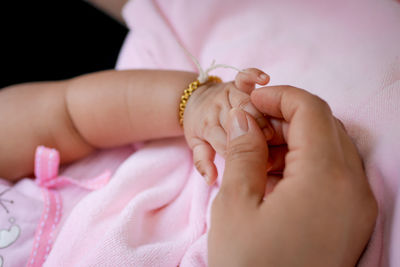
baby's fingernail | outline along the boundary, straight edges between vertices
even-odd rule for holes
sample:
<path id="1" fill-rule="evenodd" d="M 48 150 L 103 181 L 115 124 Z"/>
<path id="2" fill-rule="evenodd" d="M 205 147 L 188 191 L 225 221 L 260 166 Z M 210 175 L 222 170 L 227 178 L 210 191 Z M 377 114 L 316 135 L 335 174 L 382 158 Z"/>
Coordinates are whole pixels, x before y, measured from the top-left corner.
<path id="1" fill-rule="evenodd" d="M 258 77 L 261 82 L 263 82 L 267 80 L 268 79 L 268 75 L 267 75 L 264 73 L 263 73 L 258 76 Z"/>
<path id="2" fill-rule="evenodd" d="M 230 140 L 232 140 L 248 132 L 248 123 L 247 118 L 245 112 L 240 109 L 234 107 L 231 111 L 231 119 L 229 131 L 229 136 Z"/>
<path id="3" fill-rule="evenodd" d="M 214 184 L 215 180 L 216 179 L 211 179 L 213 178 L 209 175 L 207 174 L 203 176 L 207 185 L 212 186 Z"/>

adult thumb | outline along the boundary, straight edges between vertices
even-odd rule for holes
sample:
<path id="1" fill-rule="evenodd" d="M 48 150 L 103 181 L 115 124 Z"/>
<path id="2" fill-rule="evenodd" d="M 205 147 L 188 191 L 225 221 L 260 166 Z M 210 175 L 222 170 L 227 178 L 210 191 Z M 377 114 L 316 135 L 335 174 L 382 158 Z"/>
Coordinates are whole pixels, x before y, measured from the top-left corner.
<path id="1" fill-rule="evenodd" d="M 226 194 L 235 194 L 234 198 L 244 198 L 244 201 L 255 201 L 259 204 L 264 196 L 265 192 L 267 172 L 268 148 L 264 134 L 254 119 L 244 111 L 240 109 L 235 108 L 230 111 L 228 122 L 228 140 L 225 169 L 221 189 Z"/>

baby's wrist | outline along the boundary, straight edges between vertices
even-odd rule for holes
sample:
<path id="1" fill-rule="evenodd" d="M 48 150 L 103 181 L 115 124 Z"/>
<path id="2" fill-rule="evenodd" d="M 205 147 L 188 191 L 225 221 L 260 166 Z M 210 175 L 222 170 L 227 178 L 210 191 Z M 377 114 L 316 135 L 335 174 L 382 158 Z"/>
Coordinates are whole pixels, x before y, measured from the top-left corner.
<path id="1" fill-rule="evenodd" d="M 184 90 L 182 95 L 181 96 L 179 108 L 179 121 L 181 126 L 183 127 L 184 115 L 188 105 L 193 102 L 193 99 L 195 99 L 201 95 L 205 91 L 209 89 L 213 84 L 222 82 L 222 81 L 219 77 L 215 76 L 210 76 L 208 80 L 204 83 L 201 83 L 197 80 L 196 80 L 189 84 L 189 86 Z"/>

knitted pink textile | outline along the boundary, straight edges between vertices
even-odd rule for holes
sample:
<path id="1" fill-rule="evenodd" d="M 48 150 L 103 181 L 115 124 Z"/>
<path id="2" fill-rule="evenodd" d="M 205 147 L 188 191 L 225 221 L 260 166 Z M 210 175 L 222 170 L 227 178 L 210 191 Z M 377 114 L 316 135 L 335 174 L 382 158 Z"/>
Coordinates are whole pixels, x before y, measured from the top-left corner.
<path id="1" fill-rule="evenodd" d="M 195 70 L 194 66 L 182 50 L 179 43 L 195 55 L 203 66 L 209 65 L 212 60 L 242 68 L 257 66 L 271 75 L 271 84 L 290 84 L 307 90 L 322 97 L 330 104 L 335 115 L 343 121 L 363 156 L 368 177 L 380 206 L 379 218 L 368 248 L 360 261 L 360 266 L 400 266 L 400 196 L 399 192 L 400 160 L 400 2 L 387 0 L 289 1 L 239 1 L 219 0 L 192 1 L 182 0 L 160 1 L 134 0 L 125 5 L 123 14 L 131 30 L 122 49 L 118 64 L 118 69 L 149 68 Z M 182 139 L 151 142 L 123 163 L 107 187 L 91 194 L 76 206 L 61 232 L 48 261 L 48 266 L 72 265 L 77 266 L 206 266 L 207 219 L 210 203 L 218 187 L 208 188 L 193 168 L 191 154 Z M 235 74 L 232 70 L 218 70 L 214 72 L 226 80 L 233 79 Z M 222 161 L 218 160 L 219 170 L 222 174 Z"/>
<path id="2" fill-rule="evenodd" d="M 53 243 L 59 231 L 75 204 L 92 190 L 98 189 L 107 184 L 110 177 L 110 172 L 104 172 L 105 169 L 114 170 L 129 155 L 135 151 L 130 147 L 100 151 L 73 165 L 64 167 L 59 175 L 59 155 L 56 150 L 43 147 L 37 147 L 35 161 L 35 180 L 29 178 L 23 179 L 13 186 L 5 181 L 0 179 L 0 267 L 13 266 L 42 266 L 52 248 Z"/>

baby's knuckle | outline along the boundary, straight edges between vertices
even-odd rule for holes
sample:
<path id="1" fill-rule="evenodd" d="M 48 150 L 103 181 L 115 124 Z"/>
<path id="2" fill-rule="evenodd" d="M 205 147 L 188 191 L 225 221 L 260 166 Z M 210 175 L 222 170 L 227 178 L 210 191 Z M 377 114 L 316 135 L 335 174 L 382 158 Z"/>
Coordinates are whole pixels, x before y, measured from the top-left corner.
<path id="1" fill-rule="evenodd" d="M 230 83 L 226 83 L 222 91 L 222 93 L 226 96 L 230 96 L 231 93 L 235 90 L 236 90 L 236 87 L 234 83 L 232 82 L 228 82 Z"/>
<path id="2" fill-rule="evenodd" d="M 251 101 L 249 96 L 241 96 L 238 101 L 238 106 L 239 108 L 244 109 L 250 104 L 250 100 Z"/>
<path id="3" fill-rule="evenodd" d="M 201 135 L 205 137 L 209 136 L 210 134 L 211 127 L 210 126 L 210 122 L 208 118 L 205 119 L 200 122 Z"/>

